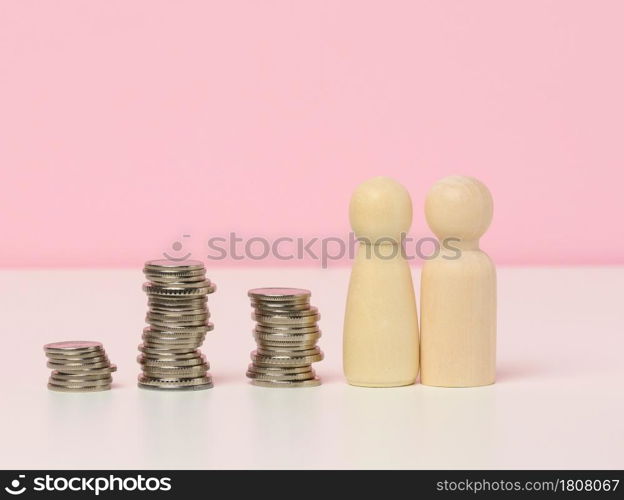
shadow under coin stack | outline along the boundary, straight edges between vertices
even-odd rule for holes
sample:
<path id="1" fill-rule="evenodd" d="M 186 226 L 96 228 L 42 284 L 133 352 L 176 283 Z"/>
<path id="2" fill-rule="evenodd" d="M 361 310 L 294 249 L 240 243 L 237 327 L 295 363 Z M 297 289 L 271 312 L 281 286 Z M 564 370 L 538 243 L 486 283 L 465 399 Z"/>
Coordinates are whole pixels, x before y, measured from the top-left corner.
<path id="1" fill-rule="evenodd" d="M 116 366 L 110 362 L 101 343 L 89 341 L 68 341 L 48 344 L 43 347 L 48 360 L 47 367 L 53 369 L 48 382 L 48 389 L 61 392 L 94 392 L 110 390 L 112 382 L 112 372 L 116 372 Z"/>
<path id="2" fill-rule="evenodd" d="M 320 385 L 320 381 L 310 364 L 323 360 L 323 354 L 316 344 L 321 335 L 317 322 L 320 318 L 317 308 L 309 305 L 310 294 L 308 290 L 289 288 L 261 288 L 248 291 L 254 311 L 251 316 L 257 323 L 253 332 L 258 347 L 251 355 L 252 363 L 248 368 L 247 375 L 253 385 L 268 387 L 310 387 Z"/>
<path id="3" fill-rule="evenodd" d="M 143 342 L 139 347 L 140 354 L 138 360 L 142 367 L 143 372 L 139 377 L 138 384 L 140 388 L 175 391 L 207 389 L 213 387 L 212 378 L 208 372 L 209 364 L 199 349 L 207 333 L 213 329 L 213 324 L 209 322 L 210 315 L 207 304 L 208 294 L 213 293 L 217 287 L 206 278 L 204 263 L 197 261 L 185 261 L 155 260 L 146 262 L 143 272 L 149 281 L 142 286 L 148 297 L 148 312 L 145 321 L 150 325 L 143 330 Z"/>

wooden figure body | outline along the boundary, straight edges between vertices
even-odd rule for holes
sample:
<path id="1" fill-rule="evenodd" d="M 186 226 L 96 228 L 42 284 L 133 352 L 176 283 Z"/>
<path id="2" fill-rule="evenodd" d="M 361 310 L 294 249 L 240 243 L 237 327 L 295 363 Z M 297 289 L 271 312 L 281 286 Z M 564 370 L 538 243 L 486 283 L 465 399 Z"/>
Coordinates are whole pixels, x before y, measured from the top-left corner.
<path id="1" fill-rule="evenodd" d="M 355 191 L 350 202 L 350 221 L 355 234 L 360 240 L 351 275 L 345 313 L 343 344 L 343 367 L 348 384 L 369 387 L 392 387 L 414 384 L 418 373 L 418 325 L 417 310 L 410 268 L 402 250 L 402 241 L 411 224 L 412 216 L 412 203 L 407 191 L 400 183 L 385 177 L 377 177 L 364 182 Z"/>
<path id="2" fill-rule="evenodd" d="M 479 240 L 490 225 L 493 212 L 492 198 L 488 188 L 476 179 L 468 177 L 453 176 L 442 179 L 433 186 L 427 195 L 425 211 L 428 224 L 440 241 L 440 252 L 434 259 L 424 262 L 421 280 L 421 383 L 425 385 L 448 387 L 468 387 L 488 385 L 495 382 L 496 338 L 496 272 L 492 261 L 479 247 Z"/>

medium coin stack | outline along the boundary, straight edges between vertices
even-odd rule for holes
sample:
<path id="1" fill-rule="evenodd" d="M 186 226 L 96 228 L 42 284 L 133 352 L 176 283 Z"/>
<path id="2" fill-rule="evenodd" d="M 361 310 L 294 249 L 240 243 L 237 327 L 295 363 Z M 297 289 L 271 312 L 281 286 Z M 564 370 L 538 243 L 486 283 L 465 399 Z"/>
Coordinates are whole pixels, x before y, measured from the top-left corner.
<path id="1" fill-rule="evenodd" d="M 184 261 L 155 260 L 146 262 L 143 272 L 149 281 L 142 286 L 148 297 L 148 312 L 145 321 L 150 325 L 143 329 L 143 342 L 138 348 L 141 353 L 137 358 L 143 370 L 138 380 L 139 387 L 148 389 L 169 390 L 196 390 L 207 389 L 213 387 L 212 378 L 208 372 L 209 364 L 199 349 L 209 331 L 213 330 L 213 324 L 209 322 L 210 315 L 207 304 L 208 294 L 213 293 L 217 287 L 206 276 L 206 271 L 203 262 L 188 260 Z"/>
<path id="2" fill-rule="evenodd" d="M 257 344 L 257 349 L 251 353 L 252 362 L 248 368 L 247 375 L 253 385 L 268 387 L 306 387 L 317 386 L 321 383 L 310 364 L 323 360 L 323 353 L 316 344 L 321 335 L 317 322 L 320 318 L 317 308 L 310 305 L 310 291 L 292 288 L 261 288 L 249 290 L 248 294 L 253 308 L 252 317 L 256 322 L 253 334 Z"/>
<path id="3" fill-rule="evenodd" d="M 116 371 L 116 366 L 110 362 L 101 343 L 89 341 L 66 341 L 44 345 L 44 350 L 48 359 L 47 366 L 53 370 L 48 381 L 48 389 L 61 392 L 93 392 L 110 390 L 112 382 L 112 372 Z"/>

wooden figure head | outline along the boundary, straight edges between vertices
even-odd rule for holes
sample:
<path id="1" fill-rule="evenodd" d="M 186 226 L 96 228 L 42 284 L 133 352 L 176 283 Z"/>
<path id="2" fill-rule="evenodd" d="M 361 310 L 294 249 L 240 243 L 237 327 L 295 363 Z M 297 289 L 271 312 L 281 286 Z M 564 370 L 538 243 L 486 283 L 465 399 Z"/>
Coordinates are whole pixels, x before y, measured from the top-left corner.
<path id="1" fill-rule="evenodd" d="M 366 239 L 372 243 L 400 243 L 403 235 L 409 230 L 412 220 L 412 202 L 409 194 L 403 185 L 393 179 L 386 177 L 375 177 L 364 182 L 357 187 L 352 196 L 349 209 L 350 222 L 353 230 L 358 238 Z"/>
<path id="2" fill-rule="evenodd" d="M 487 187 L 477 179 L 471 177 L 457 176 L 451 176 L 442 179 L 433 185 L 426 198 L 425 207 L 425 213 L 428 225 L 439 239 L 450 238 L 458 238 L 465 242 L 478 241 L 488 228 L 491 222 L 493 213 L 493 202 L 492 197 Z"/>

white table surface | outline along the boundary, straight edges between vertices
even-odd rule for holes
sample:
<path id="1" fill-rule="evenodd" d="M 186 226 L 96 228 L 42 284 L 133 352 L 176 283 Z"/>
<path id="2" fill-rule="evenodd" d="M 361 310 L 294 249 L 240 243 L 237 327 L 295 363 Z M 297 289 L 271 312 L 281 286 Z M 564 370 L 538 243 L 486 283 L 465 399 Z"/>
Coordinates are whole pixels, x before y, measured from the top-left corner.
<path id="1" fill-rule="evenodd" d="M 146 306 L 140 270 L 0 271 L 0 317 L 2 321 L 2 359 L 0 363 L 0 468 L 577 468 L 624 468 L 624 268 L 499 268 L 499 316 L 498 383 L 489 387 L 469 389 L 430 388 L 419 385 L 393 389 L 370 389 L 347 386 L 341 373 L 341 330 L 349 269 L 285 269 L 216 269 L 208 272 L 219 288 L 209 301 L 216 328 L 204 344 L 215 382 L 214 390 L 168 394 L 136 388 L 136 358 Z M 315 366 L 323 381 L 322 387 L 292 390 L 258 388 L 249 385 L 244 375 L 253 344 L 247 288 L 272 285 L 308 287 L 322 315 L 324 361 Z M 46 390 L 48 372 L 42 346 L 46 342 L 77 339 L 102 340 L 111 360 L 119 366 L 113 391 L 89 394 L 61 394 Z"/>

